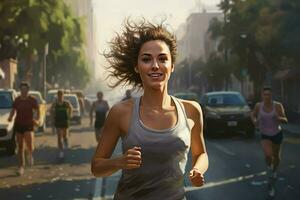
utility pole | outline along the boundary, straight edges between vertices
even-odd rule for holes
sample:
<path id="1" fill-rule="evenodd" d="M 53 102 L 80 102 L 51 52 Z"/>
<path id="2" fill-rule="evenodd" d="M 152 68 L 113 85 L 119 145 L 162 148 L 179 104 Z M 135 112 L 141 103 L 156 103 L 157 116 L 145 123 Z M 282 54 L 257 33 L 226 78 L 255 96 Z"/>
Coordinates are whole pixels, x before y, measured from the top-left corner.
<path id="1" fill-rule="evenodd" d="M 44 55 L 43 70 L 43 93 L 44 99 L 46 99 L 47 87 L 47 83 L 46 74 L 47 76 L 46 69 L 46 60 L 48 53 L 49 45 L 50 44 L 46 43 L 44 51 Z"/>

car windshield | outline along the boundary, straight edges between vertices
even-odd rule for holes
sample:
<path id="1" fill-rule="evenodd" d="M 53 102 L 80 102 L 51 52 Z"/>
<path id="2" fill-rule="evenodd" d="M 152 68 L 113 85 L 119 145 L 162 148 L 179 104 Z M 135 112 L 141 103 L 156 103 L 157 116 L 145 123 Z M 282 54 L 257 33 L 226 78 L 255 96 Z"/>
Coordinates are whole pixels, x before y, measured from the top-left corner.
<path id="1" fill-rule="evenodd" d="M 38 104 L 41 104 L 42 102 L 41 96 L 37 93 L 30 93 L 30 95 L 34 97 L 37 101 Z"/>
<path id="2" fill-rule="evenodd" d="M 237 94 L 216 94 L 214 95 L 209 95 L 206 100 L 207 105 L 212 106 L 242 106 L 246 105 L 246 103 L 244 99 L 241 95 Z"/>
<path id="3" fill-rule="evenodd" d="M 70 102 L 73 108 L 75 108 L 75 109 L 79 107 L 79 103 L 76 97 L 77 96 L 65 96 L 64 98 L 65 100 Z"/>
<path id="4" fill-rule="evenodd" d="M 174 96 L 178 98 L 188 100 L 192 100 L 196 101 L 197 99 L 197 95 L 193 94 L 175 94 Z"/>
<path id="5" fill-rule="evenodd" d="M 13 102 L 11 94 L 8 92 L 1 92 L 0 95 L 0 108 L 12 108 L 13 104 Z"/>
<path id="6" fill-rule="evenodd" d="M 48 92 L 47 97 L 46 99 L 47 103 L 52 103 L 54 100 L 56 96 L 56 93 L 49 93 Z"/>

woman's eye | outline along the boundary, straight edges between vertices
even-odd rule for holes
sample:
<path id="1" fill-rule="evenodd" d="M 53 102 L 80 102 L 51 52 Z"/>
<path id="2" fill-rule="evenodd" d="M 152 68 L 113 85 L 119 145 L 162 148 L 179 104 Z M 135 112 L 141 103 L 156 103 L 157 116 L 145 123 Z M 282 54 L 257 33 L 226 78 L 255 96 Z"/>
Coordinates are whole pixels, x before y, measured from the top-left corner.
<path id="1" fill-rule="evenodd" d="M 142 61 L 144 62 L 148 62 L 152 59 L 148 58 L 142 58 Z"/>
<path id="2" fill-rule="evenodd" d="M 159 59 L 161 63 L 162 61 L 163 63 L 167 62 L 168 58 L 164 57 L 162 57 Z"/>

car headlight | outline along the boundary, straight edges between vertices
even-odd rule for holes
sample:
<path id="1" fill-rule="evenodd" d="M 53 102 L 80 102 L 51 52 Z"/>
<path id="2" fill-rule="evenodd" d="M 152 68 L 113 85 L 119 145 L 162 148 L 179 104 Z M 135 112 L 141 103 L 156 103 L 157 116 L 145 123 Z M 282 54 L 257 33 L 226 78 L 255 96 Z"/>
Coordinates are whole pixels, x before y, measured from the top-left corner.
<path id="1" fill-rule="evenodd" d="M 206 113 L 206 118 L 220 119 L 221 117 L 218 113 L 210 111 Z"/>

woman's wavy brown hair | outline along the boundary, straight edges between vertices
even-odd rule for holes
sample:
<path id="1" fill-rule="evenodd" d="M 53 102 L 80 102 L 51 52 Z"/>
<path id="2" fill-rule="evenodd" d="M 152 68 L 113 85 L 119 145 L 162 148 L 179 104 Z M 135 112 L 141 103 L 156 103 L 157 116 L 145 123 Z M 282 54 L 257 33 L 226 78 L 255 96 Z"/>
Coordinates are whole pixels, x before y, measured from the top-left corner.
<path id="1" fill-rule="evenodd" d="M 137 87 L 142 88 L 142 81 L 139 74 L 135 72 L 134 68 L 137 66 L 139 52 L 143 44 L 146 42 L 154 40 L 160 40 L 166 43 L 169 48 L 171 54 L 172 64 L 174 64 L 176 60 L 177 48 L 176 39 L 175 35 L 169 32 L 163 24 L 163 22 L 159 24 L 153 24 L 143 19 L 139 22 L 133 22 L 128 19 L 124 23 L 124 28 L 122 34 L 116 34 L 116 37 L 111 40 L 110 45 L 110 52 L 104 54 L 104 55 L 110 65 L 107 68 L 109 72 L 108 78 L 114 78 L 117 80 L 113 83 L 109 83 L 110 87 L 115 87 L 121 85 L 130 84 L 135 88 Z"/>

